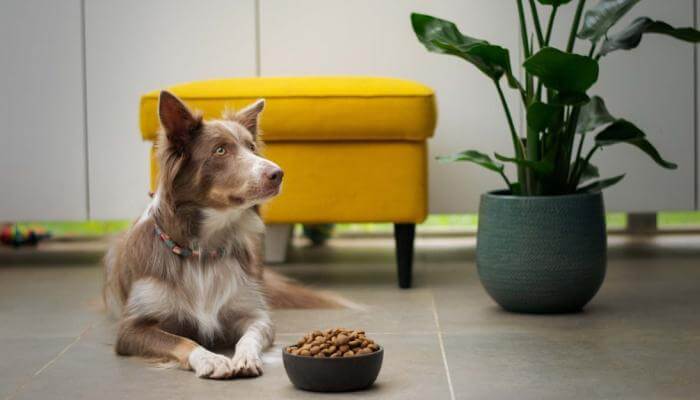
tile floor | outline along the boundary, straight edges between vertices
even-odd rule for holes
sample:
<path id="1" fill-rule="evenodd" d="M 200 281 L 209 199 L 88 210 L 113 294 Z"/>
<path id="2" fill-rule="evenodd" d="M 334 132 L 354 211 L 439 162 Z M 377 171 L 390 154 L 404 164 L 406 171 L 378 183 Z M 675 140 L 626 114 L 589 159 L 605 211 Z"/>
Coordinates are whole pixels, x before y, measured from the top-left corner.
<path id="1" fill-rule="evenodd" d="M 540 316 L 508 314 L 494 305 L 479 285 L 474 266 L 474 238 L 454 239 L 442 238 L 418 239 L 414 290 L 396 289 L 391 239 L 340 239 L 323 249 L 295 248 L 290 263 L 275 268 L 312 285 L 336 291 L 368 306 L 368 311 L 280 311 L 273 313 L 278 328 L 277 346 L 265 355 L 266 370 L 262 378 L 219 382 L 197 379 L 191 372 L 157 369 L 139 360 L 117 357 L 112 353 L 113 325 L 100 311 L 99 296 L 101 273 L 98 263 L 99 245 L 86 253 L 45 253 L 40 257 L 0 252 L 0 399 L 296 399 L 365 397 L 380 399 L 698 399 L 700 376 L 700 236 L 676 235 L 650 239 L 612 236 L 608 277 L 599 294 L 583 313 L 557 316 Z M 333 326 L 361 327 L 386 347 L 385 362 L 376 384 L 368 391 L 330 395 L 302 392 L 292 388 L 284 372 L 278 347 L 296 339 L 304 331 Z"/>

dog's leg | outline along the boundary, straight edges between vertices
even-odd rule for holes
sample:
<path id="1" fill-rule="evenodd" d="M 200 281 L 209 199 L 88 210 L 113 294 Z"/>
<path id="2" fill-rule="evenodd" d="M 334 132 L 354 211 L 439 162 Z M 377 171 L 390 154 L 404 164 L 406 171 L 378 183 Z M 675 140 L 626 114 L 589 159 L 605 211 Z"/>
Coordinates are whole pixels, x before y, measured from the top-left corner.
<path id="1" fill-rule="evenodd" d="M 183 369 L 193 370 L 197 376 L 202 378 L 221 379 L 230 378 L 234 372 L 232 359 L 209 351 L 192 340 L 163 331 L 154 323 L 140 323 L 127 320 L 120 325 L 116 346 L 116 352 L 121 355 L 130 355 L 150 358 L 165 359 L 178 362 Z"/>
<path id="2" fill-rule="evenodd" d="M 262 351 L 272 344 L 274 337 L 274 332 L 272 323 L 267 313 L 263 313 L 256 318 L 247 319 L 242 323 L 238 327 L 242 335 L 236 344 L 234 357 L 232 359 L 235 376 L 255 377 L 263 374 L 263 365 L 261 357 Z"/>

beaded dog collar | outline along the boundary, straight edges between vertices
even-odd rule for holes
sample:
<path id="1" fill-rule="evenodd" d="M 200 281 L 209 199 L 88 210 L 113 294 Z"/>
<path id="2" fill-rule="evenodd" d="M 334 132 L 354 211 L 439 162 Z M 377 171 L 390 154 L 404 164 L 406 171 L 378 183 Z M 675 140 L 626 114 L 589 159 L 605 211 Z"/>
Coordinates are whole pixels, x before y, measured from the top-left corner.
<path id="1" fill-rule="evenodd" d="M 198 257 L 203 253 L 198 249 L 190 249 L 190 248 L 181 246 L 176 243 L 155 223 L 155 235 L 175 254 L 182 257 Z M 211 257 L 222 257 L 226 251 L 222 248 L 219 249 L 210 251 L 204 254 L 206 254 Z"/>

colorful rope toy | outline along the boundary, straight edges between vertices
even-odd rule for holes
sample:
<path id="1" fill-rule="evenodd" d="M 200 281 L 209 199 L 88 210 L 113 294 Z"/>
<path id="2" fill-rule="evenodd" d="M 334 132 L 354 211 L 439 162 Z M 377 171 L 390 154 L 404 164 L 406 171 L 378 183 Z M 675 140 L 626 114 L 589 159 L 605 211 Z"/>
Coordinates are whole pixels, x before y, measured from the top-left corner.
<path id="1" fill-rule="evenodd" d="M 51 237 L 51 234 L 44 229 L 40 228 L 27 228 L 21 227 L 17 224 L 5 224 L 0 232 L 0 243 L 14 247 L 29 246 L 36 246 L 40 241 Z"/>

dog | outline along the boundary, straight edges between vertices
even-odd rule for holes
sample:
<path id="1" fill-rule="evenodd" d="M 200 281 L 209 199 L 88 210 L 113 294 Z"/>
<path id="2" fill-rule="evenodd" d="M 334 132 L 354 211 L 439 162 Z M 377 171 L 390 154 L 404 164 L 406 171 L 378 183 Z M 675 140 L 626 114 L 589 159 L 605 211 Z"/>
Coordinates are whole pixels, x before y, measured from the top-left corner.
<path id="1" fill-rule="evenodd" d="M 283 277 L 263 269 L 260 253 L 264 227 L 257 206 L 280 193 L 284 173 L 278 165 L 260 156 L 261 140 L 258 121 L 266 103 L 260 100 L 237 112 L 225 111 L 218 120 L 205 121 L 200 113 L 193 112 L 171 92 L 162 91 L 159 98 L 158 112 L 162 128 L 157 146 L 160 171 L 157 191 L 143 214 L 123 236 L 110 248 L 105 257 L 105 278 L 103 295 L 106 306 L 119 319 L 115 350 L 118 355 L 138 356 L 191 370 L 199 377 L 215 379 L 260 376 L 264 370 L 260 355 L 275 339 L 268 307 L 319 308 L 342 307 L 342 299 L 316 292 L 298 285 Z M 232 359 L 208 349 L 236 346 Z"/>

